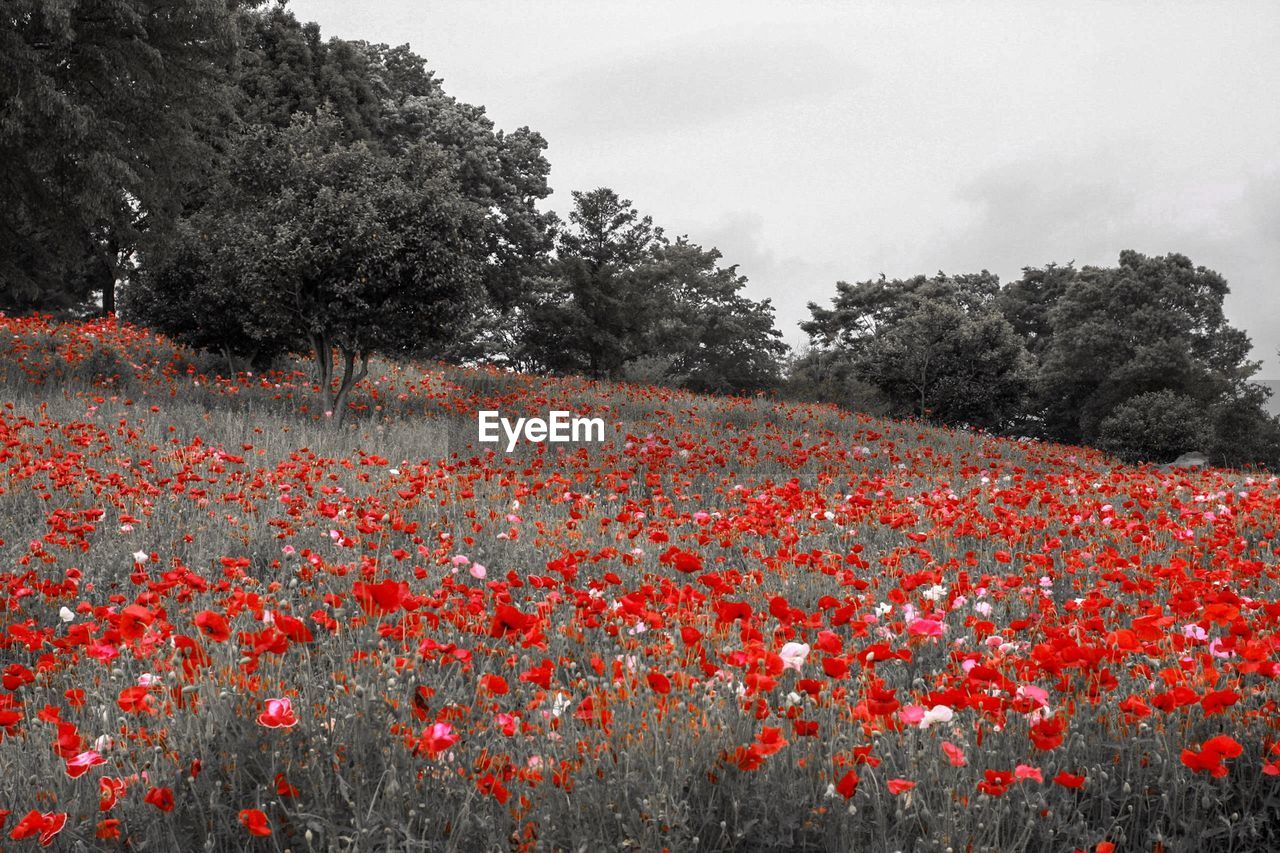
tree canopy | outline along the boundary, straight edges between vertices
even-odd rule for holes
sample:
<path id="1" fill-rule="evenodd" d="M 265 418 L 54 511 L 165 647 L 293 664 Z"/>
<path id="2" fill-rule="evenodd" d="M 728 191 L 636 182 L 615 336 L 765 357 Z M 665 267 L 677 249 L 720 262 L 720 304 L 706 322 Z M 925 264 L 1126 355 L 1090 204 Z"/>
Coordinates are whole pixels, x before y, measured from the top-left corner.
<path id="1" fill-rule="evenodd" d="M 340 123 L 327 113 L 317 118 L 300 115 L 285 129 L 261 127 L 243 136 L 229 160 L 233 165 L 206 207 L 181 223 L 178 240 L 157 248 L 153 269 L 138 285 L 135 307 L 140 311 L 171 301 L 198 307 L 204 314 L 173 330 L 179 334 L 207 334 L 208 321 L 235 329 L 256 346 L 284 345 L 313 351 L 329 410 L 341 416 L 351 385 L 363 376 L 372 353 L 411 353 L 425 341 L 447 339 L 452 321 L 467 314 L 481 294 L 487 254 L 487 205 L 463 192 L 458 165 L 441 146 L 423 140 L 397 155 L 373 149 L 365 142 L 343 142 Z M 343 361 L 339 386 L 333 389 L 335 347 Z M 190 294 L 173 293 L 175 287 L 191 287 Z M 173 318 L 159 313 L 157 323 L 171 322 Z"/>
<path id="2" fill-rule="evenodd" d="M 1127 460 L 1163 462 L 1191 449 L 1205 450 L 1218 465 L 1280 464 L 1280 423 L 1264 411 L 1268 390 L 1249 381 L 1259 364 L 1248 359 L 1249 337 L 1226 322 L 1222 303 L 1229 290 L 1225 278 L 1177 253 L 1155 258 L 1124 250 L 1116 267 L 1057 265 L 1024 269 L 1022 277 L 1003 288 L 991 274 L 839 283 L 830 309 L 811 304 L 812 319 L 802 324 L 815 348 L 793 366 L 792 383 L 800 395 L 854 400 L 879 411 L 913 415 L 949 424 L 971 424 L 1071 443 L 1103 446 Z M 885 400 L 868 397 L 864 385 L 874 386 Z"/>
<path id="3" fill-rule="evenodd" d="M 225 0 L 192 0 L 180 4 L 158 0 L 99 0 L 69 4 L 50 0 L 12 0 L 0 14 L 0 102 L 5 105 L 0 128 L 0 264 L 0 307 L 21 310 L 67 307 L 85 302 L 94 290 L 102 291 L 105 310 L 111 310 L 114 284 L 139 232 L 152 222 L 172 217 L 181 204 L 178 187 L 200 174 L 211 159 L 219 129 L 226 121 L 225 81 L 234 53 L 237 19 Z"/>
<path id="4" fill-rule="evenodd" d="M 667 233 L 611 188 L 575 192 L 567 223 L 542 208 L 550 190 L 546 140 L 528 127 L 499 130 L 481 107 L 459 102 L 411 47 L 323 37 L 317 24 L 301 22 L 283 5 L 217 0 L 11 0 L 0 17 L 0 311 L 114 309 L 118 281 L 125 313 L 189 344 L 262 365 L 287 351 L 312 354 L 326 405 L 341 420 L 348 395 L 373 353 L 495 361 L 528 369 L 657 382 L 710 392 L 754 392 L 778 387 L 786 352 L 770 301 L 748 298 L 748 280 L 715 249 Z M 1225 278 L 1177 254 L 1152 257 L 1125 250 L 1114 267 L 1033 266 L 1005 287 L 989 272 L 838 283 L 830 306 L 809 305 L 810 351 L 790 364 L 795 393 L 935 421 L 1105 446 L 1127 458 L 1158 456 L 1195 442 L 1227 465 L 1280 459 L 1280 422 L 1266 414 L 1248 337 L 1224 319 Z"/>
<path id="5" fill-rule="evenodd" d="M 975 274 L 870 280 L 854 284 L 839 281 L 831 309 L 810 303 L 812 319 L 801 324 L 817 347 L 848 363 L 855 377 L 879 389 L 891 404 L 891 411 L 948 423 L 1000 428 L 1019 413 L 1030 383 L 1030 363 L 1020 338 L 995 305 L 1000 292 L 998 278 L 985 271 Z"/>
<path id="6" fill-rule="evenodd" d="M 323 43 L 314 25 L 303 25 L 281 8 L 245 14 L 236 103 L 239 119 L 216 173 L 171 228 L 155 230 L 143 248 L 143 268 L 126 296 L 130 314 L 189 343 L 261 359 L 283 350 L 311 350 L 329 405 L 341 414 L 346 396 L 370 353 L 458 354 L 473 351 L 485 324 L 517 303 L 528 276 L 544 266 L 556 219 L 536 206 L 549 192 L 544 139 L 525 127 L 508 134 L 495 129 L 482 110 L 448 96 L 420 58 L 407 49 L 333 39 Z M 332 389 L 335 347 L 343 360 L 337 390 Z"/>
<path id="7" fill-rule="evenodd" d="M 1243 393 L 1245 384 L 1259 366 L 1248 360 L 1249 338 L 1224 320 L 1223 301 L 1229 290 L 1225 278 L 1177 253 L 1154 258 L 1126 249 L 1115 267 L 1085 267 L 1066 277 L 1061 292 L 1045 315 L 1047 327 L 1041 348 L 1038 388 L 1045 434 L 1061 441 L 1090 443 L 1096 439 L 1102 422 L 1121 402 L 1141 394 L 1166 390 L 1198 401 L 1205 407 Z"/>
<path id="8" fill-rule="evenodd" d="M 656 308 L 652 261 L 654 251 L 664 239 L 662 230 L 609 188 L 600 188 L 590 192 L 573 192 L 574 209 L 569 216 L 569 227 L 560 232 L 553 274 L 544 281 L 544 293 L 532 309 L 525 341 L 536 362 L 553 371 L 576 372 L 597 378 L 616 377 L 626 361 L 646 354 L 643 340 Z"/>
<path id="9" fill-rule="evenodd" d="M 787 349 L 774 325 L 772 307 L 767 300 L 755 302 L 741 293 L 747 282 L 733 267 L 721 268 L 722 255 L 715 248 L 708 250 L 681 237 L 674 241 L 609 187 L 573 194 L 575 206 L 559 239 L 556 259 L 542 283 L 542 294 L 529 309 L 524 337 L 526 352 L 535 364 L 554 371 L 580 373 L 599 378 L 634 377 L 640 364 L 644 378 L 705 391 L 752 391 L 774 386 L 780 381 L 779 360 Z"/>

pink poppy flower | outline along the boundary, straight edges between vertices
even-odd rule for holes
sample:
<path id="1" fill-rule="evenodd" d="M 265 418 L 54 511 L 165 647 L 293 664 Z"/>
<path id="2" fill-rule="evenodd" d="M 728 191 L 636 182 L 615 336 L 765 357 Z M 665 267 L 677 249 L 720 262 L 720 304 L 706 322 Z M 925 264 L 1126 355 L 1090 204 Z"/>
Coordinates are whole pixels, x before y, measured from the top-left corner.
<path id="1" fill-rule="evenodd" d="M 291 700 L 287 698 L 266 700 L 266 710 L 258 716 L 257 720 L 262 725 L 269 728 L 283 727 L 288 728 L 297 724 L 298 720 L 292 711 Z"/>

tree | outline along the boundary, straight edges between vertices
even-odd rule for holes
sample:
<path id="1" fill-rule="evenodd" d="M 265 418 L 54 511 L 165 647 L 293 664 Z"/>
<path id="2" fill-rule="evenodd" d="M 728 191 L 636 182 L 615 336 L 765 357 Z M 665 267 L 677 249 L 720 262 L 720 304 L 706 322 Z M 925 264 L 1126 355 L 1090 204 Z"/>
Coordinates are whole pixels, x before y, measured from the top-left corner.
<path id="1" fill-rule="evenodd" d="M 1209 439 L 1204 448 L 1214 463 L 1226 467 L 1239 468 L 1253 465 L 1263 465 L 1273 470 L 1280 469 L 1280 418 L 1268 414 L 1265 409 L 1266 400 L 1270 397 L 1270 388 L 1250 384 L 1238 395 L 1226 397 L 1213 405 L 1206 413 L 1209 423 Z"/>
<path id="2" fill-rule="evenodd" d="M 1121 253 L 1118 266 L 1110 268 L 1084 267 L 1069 278 L 1047 315 L 1048 331 L 1043 342 L 1037 388 L 1045 436 L 1070 443 L 1095 443 L 1099 437 L 1102 422 L 1124 401 L 1142 394 L 1166 391 L 1191 399 L 1206 409 L 1222 400 L 1240 398 L 1259 363 L 1248 361 L 1249 337 L 1226 323 L 1221 304 L 1229 289 L 1225 278 L 1177 254 L 1151 258 L 1129 250 Z"/>
<path id="3" fill-rule="evenodd" d="M 779 360 L 788 350 L 774 326 L 773 308 L 768 301 L 754 302 L 740 293 L 747 281 L 733 267 L 721 268 L 722 254 L 714 248 L 707 250 L 682 236 L 672 243 L 654 223 L 611 189 L 572 193 L 576 205 L 560 238 L 556 260 L 542 280 L 540 299 L 525 312 L 524 352 L 533 364 L 553 371 L 581 373 L 598 378 L 633 378 L 709 392 L 758 391 L 779 384 Z"/>
<path id="4" fill-rule="evenodd" d="M 1098 446 L 1115 454 L 1126 462 L 1169 462 L 1190 449 L 1203 447 L 1210 438 L 1211 426 L 1203 405 L 1194 398 L 1165 389 L 1135 395 L 1121 403 L 1102 420 L 1098 430 Z"/>
<path id="5" fill-rule="evenodd" d="M 510 132 L 496 129 L 482 108 L 462 103 L 446 93 L 441 82 L 406 44 L 398 47 L 332 38 L 323 41 L 318 24 L 302 24 L 282 6 L 244 15 L 245 39 L 239 62 L 237 110 L 244 126 L 288 127 L 295 114 L 327 110 L 337 118 L 347 141 L 365 140 L 374 149 L 398 154 L 423 141 L 437 144 L 457 157 L 460 187 L 469 198 L 487 198 L 493 212 L 485 235 L 490 247 L 483 283 L 488 302 L 474 319 L 471 333 L 425 355 L 480 358 L 510 347 L 502 332 L 515 322 L 514 314 L 529 303 L 531 281 L 543 273 L 554 239 L 556 216 L 537 207 L 550 193 L 545 139 L 525 126 Z"/>
<path id="6" fill-rule="evenodd" d="M 378 91 L 363 43 L 322 39 L 319 25 L 313 22 L 302 23 L 282 5 L 243 13 L 241 19 L 243 34 L 235 78 L 235 109 L 241 123 L 250 126 L 263 125 L 280 129 L 288 127 L 296 113 L 313 115 L 324 109 L 338 117 L 349 141 L 375 139 L 382 125 L 382 100 L 386 93 Z"/>
<path id="7" fill-rule="evenodd" d="M 1025 267 L 1021 278 L 1006 285 L 997 296 L 996 305 L 1017 334 L 1022 338 L 1029 352 L 1038 358 L 1047 346 L 1051 337 L 1052 329 L 1049 319 L 1049 312 L 1057 303 L 1077 273 L 1072 262 L 1063 267 L 1052 263 L 1042 268 Z"/>
<path id="8" fill-rule="evenodd" d="M 146 262 L 133 282 L 122 292 L 121 309 L 129 317 L 144 318 L 148 325 L 194 348 L 221 353 L 226 362 L 229 376 L 235 372 L 237 358 L 259 369 L 270 365 L 277 357 L 298 347 L 296 331 L 281 318 L 279 327 L 264 322 L 266 311 L 246 310 L 247 282 L 241 280 L 232 264 L 241 241 L 233 231 L 233 222 L 206 212 L 180 219 L 153 251 L 149 246 L 157 240 L 143 241 Z"/>
<path id="9" fill-rule="evenodd" d="M 0 266 L 0 308 L 23 310 L 63 307 L 85 302 L 94 290 L 101 293 L 104 311 L 113 311 L 115 286 L 140 231 L 177 214 L 181 185 L 211 162 L 217 127 L 225 123 L 224 82 L 234 55 L 235 17 L 225 0 L 191 0 L 177 4 L 163 0 L 97 0 L 70 4 L 48 0 L 12 0 L 0 14 L 0 103 L 6 104 L 0 130 Z"/>
<path id="10" fill-rule="evenodd" d="M 657 269 L 651 279 L 656 282 L 663 303 L 654 315 L 654 325 L 644 349 L 669 363 L 662 380 L 698 392 L 709 393 L 752 392 L 776 387 L 781 381 L 780 362 L 789 351 L 774 323 L 774 312 L 769 300 L 753 301 L 741 293 L 748 279 L 737 274 L 736 266 L 720 268 L 721 253 L 715 248 L 706 250 L 682 237 L 673 243 L 664 243 L 655 248 L 653 261 Z"/>
<path id="11" fill-rule="evenodd" d="M 325 405 L 341 425 L 353 385 L 367 374 L 369 358 L 376 353 L 400 355 L 414 351 L 425 340 L 446 340 L 454 321 L 467 316 L 481 297 L 488 248 L 486 200 L 469 197 L 462 191 L 459 162 L 442 147 L 423 140 L 395 155 L 361 142 L 344 143 L 341 123 L 330 114 L 316 118 L 300 115 L 284 130 L 262 127 L 244 135 L 230 158 L 231 166 L 206 206 L 187 220 L 179 233 L 201 241 L 201 250 L 176 256 L 182 249 L 169 240 L 155 248 L 131 306 L 142 308 L 160 291 L 178 281 L 193 289 L 186 303 L 200 308 L 214 327 L 237 330 L 261 346 L 279 341 L 312 351 Z M 175 270 L 187 270 L 187 278 L 175 277 Z"/>
<path id="12" fill-rule="evenodd" d="M 242 160 L 261 147 L 261 140 L 291 130 L 299 116 L 325 116 L 321 121 L 334 146 L 364 145 L 365 156 L 383 162 L 409 163 L 429 149 L 438 153 L 450 185 L 469 203 L 484 208 L 480 277 L 452 317 L 458 325 L 447 336 L 428 328 L 407 349 L 419 355 L 456 358 L 480 358 L 506 346 L 501 332 L 527 298 L 530 283 L 544 269 L 556 219 L 536 206 L 550 192 L 544 139 L 526 127 L 507 133 L 496 129 L 481 109 L 450 98 L 420 57 L 407 48 L 322 38 L 317 25 L 300 23 L 284 8 L 242 14 L 244 38 L 235 79 L 238 122 L 230 138 L 228 160 Z M 156 233 L 144 258 L 153 268 L 126 307 L 139 318 L 199 346 L 263 359 L 284 345 L 290 337 L 265 325 L 266 307 L 238 316 L 253 294 L 219 271 L 208 279 L 200 269 L 182 269 L 188 263 L 207 270 L 210 262 L 190 248 L 192 232 L 229 235 L 246 197 L 267 192 L 265 179 L 255 187 L 242 162 L 230 162 L 195 194 L 179 227 Z M 184 290 L 184 281 L 205 280 L 200 291 Z M 243 248 L 251 243 L 252 235 L 230 241 Z M 315 349 L 308 341 L 286 345 Z M 246 322 L 258 322 L 256 329 L 241 330 Z M 215 306 L 233 306 L 230 314 Z M 185 305 L 165 306 L 169 299 Z M 228 184 L 246 182 L 239 190 Z"/>
<path id="13" fill-rule="evenodd" d="M 808 346 L 790 360 L 786 367 L 785 393 L 791 398 L 809 402 L 829 402 L 850 410 L 886 417 L 894 408 L 882 391 L 861 377 L 848 353 L 840 349 Z"/>
<path id="14" fill-rule="evenodd" d="M 573 192 L 574 209 L 569 218 L 570 227 L 560 234 L 554 274 L 544 280 L 545 290 L 536 306 L 531 307 L 526 345 L 534 360 L 552 371 L 579 373 L 595 378 L 615 378 L 626 361 L 648 354 L 643 343 L 658 306 L 653 254 L 665 238 L 649 216 L 641 217 L 629 200 L 621 199 L 612 189 L 600 188 L 590 192 Z"/>
<path id="15" fill-rule="evenodd" d="M 1000 282 L 987 271 L 977 274 L 896 280 L 879 279 L 853 284 L 840 282 L 830 310 L 811 303 L 812 320 L 801 324 L 817 348 L 840 354 L 852 370 L 853 376 L 878 388 L 890 401 L 894 414 L 909 414 L 945 423 L 1003 428 L 1020 412 L 1030 381 L 1030 363 L 1020 338 L 995 306 Z"/>

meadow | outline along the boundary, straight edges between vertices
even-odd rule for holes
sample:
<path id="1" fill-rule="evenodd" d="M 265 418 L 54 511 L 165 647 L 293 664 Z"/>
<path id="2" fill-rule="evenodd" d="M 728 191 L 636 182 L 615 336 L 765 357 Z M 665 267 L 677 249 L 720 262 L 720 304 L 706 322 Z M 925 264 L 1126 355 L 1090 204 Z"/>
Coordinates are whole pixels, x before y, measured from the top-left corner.
<path id="1" fill-rule="evenodd" d="M 309 368 L 218 376 L 221 364 L 115 320 L 70 324 L 0 317 L 0 828 L 6 849 L 261 850 L 571 850 L 1256 851 L 1280 849 L 1280 593 L 1280 482 L 1264 472 L 1127 467 L 1096 451 L 876 419 L 832 408 L 425 364 L 374 363 L 341 430 L 318 408 Z M 512 453 L 474 441 L 479 409 L 519 418 L 561 408 L 606 421 L 605 442 L 576 445 L 523 444 Z"/>

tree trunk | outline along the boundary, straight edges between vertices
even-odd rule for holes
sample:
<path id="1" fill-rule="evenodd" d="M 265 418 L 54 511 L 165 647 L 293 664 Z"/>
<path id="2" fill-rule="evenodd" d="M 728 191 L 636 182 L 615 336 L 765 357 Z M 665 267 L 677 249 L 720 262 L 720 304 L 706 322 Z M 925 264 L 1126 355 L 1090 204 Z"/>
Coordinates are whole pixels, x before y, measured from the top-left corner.
<path id="1" fill-rule="evenodd" d="M 101 312 L 104 317 L 114 314 L 116 310 L 115 290 L 116 286 L 117 266 L 115 262 L 115 255 L 111 246 L 97 246 L 93 264 L 93 276 L 96 280 L 97 288 L 101 290 L 102 308 Z"/>
<path id="2" fill-rule="evenodd" d="M 325 411 L 334 412 L 332 383 L 333 377 L 333 360 L 332 343 L 325 334 L 311 334 L 310 339 L 315 355 L 316 361 L 317 381 L 319 385 L 322 403 Z"/>
<path id="3" fill-rule="evenodd" d="M 930 360 L 927 355 L 921 368 L 920 391 L 920 405 L 919 418 L 924 421 L 927 407 L 928 369 Z"/>
<path id="4" fill-rule="evenodd" d="M 368 376 L 369 353 L 360 353 L 361 367 L 357 374 L 354 369 L 354 365 L 357 355 L 356 351 L 342 348 L 343 364 L 343 374 L 339 388 L 335 398 L 333 411 L 338 426 L 342 426 L 345 421 L 349 394 L 354 385 Z"/>
<path id="5" fill-rule="evenodd" d="M 103 316 L 110 316 L 116 314 L 115 291 L 116 282 L 114 269 L 109 269 L 108 273 L 103 280 Z"/>

